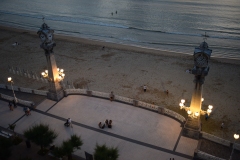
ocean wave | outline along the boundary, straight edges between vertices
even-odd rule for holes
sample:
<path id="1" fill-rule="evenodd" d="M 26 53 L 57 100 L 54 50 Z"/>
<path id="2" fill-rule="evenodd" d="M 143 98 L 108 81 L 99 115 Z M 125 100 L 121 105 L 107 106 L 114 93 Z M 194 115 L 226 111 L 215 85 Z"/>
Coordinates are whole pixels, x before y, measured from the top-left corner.
<path id="1" fill-rule="evenodd" d="M 92 25 L 101 26 L 119 28 L 126 29 L 137 30 L 145 32 L 160 33 L 178 35 L 182 35 L 196 37 L 203 37 L 206 35 L 202 34 L 187 33 L 181 32 L 172 32 L 160 30 L 154 30 L 143 28 L 133 27 L 115 23 L 109 23 L 96 20 L 90 18 L 90 19 L 75 17 L 68 16 L 50 15 L 46 15 L 44 18 L 47 20 L 65 22 L 74 23 Z M 239 36 L 238 38 L 239 33 L 231 31 L 227 32 L 228 31 L 217 30 L 207 29 L 197 28 L 198 30 L 206 32 L 207 31 L 213 33 L 224 33 L 229 35 L 227 36 L 225 36 L 208 34 L 207 37 L 212 38 L 219 39 L 223 39 L 240 40 Z M 42 19 L 43 17 L 43 15 L 39 15 L 36 13 L 34 14 L 20 13 L 5 11 L 0 11 L 1 14 L 13 15 L 17 16 L 33 18 L 38 19 Z M 236 36 L 233 35 L 238 35 Z"/>

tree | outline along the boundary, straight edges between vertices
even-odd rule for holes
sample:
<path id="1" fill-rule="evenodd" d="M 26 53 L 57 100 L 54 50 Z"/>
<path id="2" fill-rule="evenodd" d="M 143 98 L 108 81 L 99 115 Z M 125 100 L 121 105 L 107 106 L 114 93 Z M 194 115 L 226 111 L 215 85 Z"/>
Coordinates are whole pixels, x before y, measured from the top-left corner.
<path id="1" fill-rule="evenodd" d="M 12 142 L 11 139 L 3 137 L 0 137 L 0 158 L 1 160 L 4 159 L 2 160 L 6 159 L 11 156 L 11 151 L 10 147 L 12 146 Z"/>
<path id="2" fill-rule="evenodd" d="M 32 141 L 36 144 L 40 146 L 41 146 L 41 150 L 40 150 L 42 154 L 45 154 L 45 147 L 46 147 L 53 143 L 54 139 L 58 136 L 57 135 L 54 131 L 49 128 L 49 125 L 41 124 L 37 124 L 24 131 L 24 136 L 28 139 Z"/>
<path id="3" fill-rule="evenodd" d="M 78 136 L 74 134 L 74 135 L 71 136 L 69 140 L 65 141 L 63 141 L 61 146 L 60 147 L 56 147 L 53 152 L 53 153 L 56 157 L 61 158 L 66 155 L 67 155 L 69 160 L 73 159 L 72 158 L 72 153 L 77 149 L 81 149 L 81 147 L 83 144 L 83 143 L 80 136 Z"/>
<path id="4" fill-rule="evenodd" d="M 96 145 L 94 155 L 94 159 L 97 160 L 117 160 L 119 156 L 118 151 L 118 149 L 113 147 L 109 148 L 104 144 L 105 145 L 99 146 L 97 143 Z"/>

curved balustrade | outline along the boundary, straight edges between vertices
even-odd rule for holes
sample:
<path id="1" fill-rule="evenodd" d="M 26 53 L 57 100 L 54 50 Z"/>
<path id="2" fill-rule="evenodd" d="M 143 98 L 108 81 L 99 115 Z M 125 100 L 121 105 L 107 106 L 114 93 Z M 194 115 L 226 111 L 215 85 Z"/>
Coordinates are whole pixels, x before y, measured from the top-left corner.
<path id="1" fill-rule="evenodd" d="M 14 100 L 14 98 L 10 96 L 2 94 L 0 94 L 2 96 L 0 97 L 6 100 L 10 101 Z"/>
<path id="2" fill-rule="evenodd" d="M 0 84 L 0 88 L 2 88 L 6 89 L 6 85 L 4 84 Z"/>
<path id="3" fill-rule="evenodd" d="M 109 98 L 109 94 L 107 93 L 95 91 L 92 91 L 92 95 L 95 96 L 106 98 Z"/>
<path id="4" fill-rule="evenodd" d="M 46 96 L 47 96 L 47 92 L 49 91 L 37 90 L 33 90 L 35 94 Z"/>
<path id="5" fill-rule="evenodd" d="M 214 156 L 204 152 L 198 150 L 197 153 L 197 157 L 205 160 L 226 160 L 218 157 L 216 157 Z"/>
<path id="6" fill-rule="evenodd" d="M 155 105 L 144 102 L 140 101 L 138 101 L 138 106 L 152 110 L 158 111 L 158 109 L 159 107 Z"/>
<path id="7" fill-rule="evenodd" d="M 171 110 L 165 108 L 165 114 L 166 114 L 179 120 L 183 123 L 187 120 L 181 115 Z"/>
<path id="8" fill-rule="evenodd" d="M 14 91 L 18 91 L 19 90 L 17 86 L 15 86 L 7 85 L 8 89 L 12 90 L 12 86 L 13 88 Z"/>
<path id="9" fill-rule="evenodd" d="M 115 98 L 114 99 L 119 101 L 128 103 L 133 104 L 133 99 L 128 98 L 116 95 L 115 94 Z"/>
<path id="10" fill-rule="evenodd" d="M 30 101 L 20 100 L 22 99 L 17 99 L 18 102 L 16 103 L 20 104 L 31 107 L 34 106 L 34 102 Z M 0 94 L 2 96 L 0 97 L 6 100 L 10 101 L 14 100 L 14 97 L 8 96 L 9 95 Z"/>
<path id="11" fill-rule="evenodd" d="M 26 88 L 20 88 L 20 90 L 21 92 L 32 93 L 32 89 Z"/>
<path id="12" fill-rule="evenodd" d="M 65 89 L 65 91 L 67 95 L 70 94 L 85 94 L 86 96 L 87 92 L 86 89 Z"/>
<path id="13" fill-rule="evenodd" d="M 18 103 L 23 105 L 31 107 L 34 106 L 34 102 L 30 101 L 26 101 L 24 100 L 18 99 Z"/>
<path id="14" fill-rule="evenodd" d="M 203 132 L 200 133 L 202 133 L 202 137 L 211 141 L 214 141 L 215 142 L 229 147 L 231 143 L 230 141 L 223 139 L 213 135 Z"/>

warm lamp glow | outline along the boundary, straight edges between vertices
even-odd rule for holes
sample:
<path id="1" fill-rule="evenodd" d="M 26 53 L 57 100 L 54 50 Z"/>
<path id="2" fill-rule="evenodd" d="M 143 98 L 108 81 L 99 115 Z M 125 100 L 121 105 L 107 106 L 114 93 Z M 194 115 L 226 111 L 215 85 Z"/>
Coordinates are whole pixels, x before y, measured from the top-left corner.
<path id="1" fill-rule="evenodd" d="M 209 114 L 213 111 L 210 109 L 208 109 L 207 112 Z"/>
<path id="2" fill-rule="evenodd" d="M 60 69 L 60 72 L 63 73 L 65 71 L 62 69 Z"/>
<path id="3" fill-rule="evenodd" d="M 187 112 L 189 116 L 192 112 L 190 111 L 192 110 L 189 110 Z"/>
<path id="4" fill-rule="evenodd" d="M 208 107 L 211 111 L 213 107 L 214 106 L 210 105 Z"/>
<path id="5" fill-rule="evenodd" d="M 64 75 L 66 74 L 62 73 L 62 77 L 66 76 Z"/>
<path id="6" fill-rule="evenodd" d="M 60 69 L 58 67 L 57 69 L 58 73 Z"/>
<path id="7" fill-rule="evenodd" d="M 195 115 L 196 117 L 199 116 L 199 112 L 195 112 Z"/>
<path id="8" fill-rule="evenodd" d="M 179 103 L 179 106 L 182 107 L 183 107 L 183 103 Z"/>
<path id="9" fill-rule="evenodd" d="M 239 134 L 234 134 L 234 137 L 236 140 L 239 139 Z"/>
<path id="10" fill-rule="evenodd" d="M 12 80 L 12 78 L 10 77 L 8 77 L 8 82 L 11 82 Z"/>
<path id="11" fill-rule="evenodd" d="M 202 98 L 201 100 L 203 103 L 204 99 L 204 98 Z"/>
<path id="12" fill-rule="evenodd" d="M 48 73 L 48 70 L 45 70 L 46 73 Z"/>
<path id="13" fill-rule="evenodd" d="M 183 99 L 181 99 L 181 103 L 184 104 L 185 102 L 185 100 Z"/>

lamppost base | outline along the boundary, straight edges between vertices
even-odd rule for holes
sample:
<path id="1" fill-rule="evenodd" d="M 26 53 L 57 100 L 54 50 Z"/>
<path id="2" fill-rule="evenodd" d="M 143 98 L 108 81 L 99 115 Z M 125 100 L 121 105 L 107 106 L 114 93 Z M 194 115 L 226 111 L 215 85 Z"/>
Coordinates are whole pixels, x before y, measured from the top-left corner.
<path id="1" fill-rule="evenodd" d="M 64 96 L 64 91 L 62 90 L 58 90 L 60 91 L 53 92 L 49 91 L 47 94 L 47 98 L 52 100 L 55 101 L 60 101 Z"/>
<path id="2" fill-rule="evenodd" d="M 198 139 L 196 140 L 200 139 L 200 137 L 201 125 L 199 116 L 197 117 L 188 117 L 188 118 L 185 124 L 184 125 L 183 132 L 183 136 L 188 137 L 194 139 Z"/>

